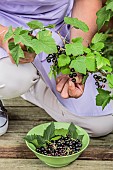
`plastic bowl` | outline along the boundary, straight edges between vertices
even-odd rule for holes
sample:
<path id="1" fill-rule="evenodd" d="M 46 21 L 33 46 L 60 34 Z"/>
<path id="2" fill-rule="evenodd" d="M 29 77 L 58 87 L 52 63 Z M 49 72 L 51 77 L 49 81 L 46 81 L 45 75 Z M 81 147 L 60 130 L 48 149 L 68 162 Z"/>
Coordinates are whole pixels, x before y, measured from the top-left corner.
<path id="1" fill-rule="evenodd" d="M 77 133 L 80 135 L 84 135 L 83 139 L 82 140 L 82 146 L 80 151 L 74 154 L 67 156 L 49 156 L 36 152 L 36 149 L 34 145 L 30 143 L 29 144 L 26 140 L 26 143 L 29 149 L 42 161 L 48 165 L 54 167 L 61 167 L 65 166 L 69 164 L 78 158 L 82 152 L 86 149 L 89 144 L 89 136 L 86 131 L 82 128 L 78 126 L 76 126 L 77 130 Z M 45 130 L 50 123 L 44 123 L 46 124 L 42 124 L 35 127 L 28 132 L 27 135 L 35 135 L 33 134 L 43 135 L 44 130 Z M 55 128 L 56 129 L 65 128 L 63 129 L 68 129 L 68 128 L 70 124 L 71 123 L 58 122 L 54 122 Z"/>

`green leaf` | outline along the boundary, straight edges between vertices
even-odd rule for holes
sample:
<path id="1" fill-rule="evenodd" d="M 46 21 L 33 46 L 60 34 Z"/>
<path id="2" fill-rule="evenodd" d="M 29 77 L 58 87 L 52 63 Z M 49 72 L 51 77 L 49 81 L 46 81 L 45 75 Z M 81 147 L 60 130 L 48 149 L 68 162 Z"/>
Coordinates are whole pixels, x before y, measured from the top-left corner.
<path id="1" fill-rule="evenodd" d="M 86 81 L 89 76 L 87 73 L 86 75 L 84 75 L 82 80 L 82 84 L 85 84 Z"/>
<path id="2" fill-rule="evenodd" d="M 92 45 L 91 44 L 91 49 L 95 51 L 102 51 L 100 50 L 104 48 L 104 43 L 102 42 L 98 42 L 96 43 Z"/>
<path id="3" fill-rule="evenodd" d="M 71 55 L 71 54 L 75 56 L 80 55 L 84 54 L 83 53 L 83 47 L 82 43 L 77 43 L 79 42 L 75 43 L 72 44 L 70 43 L 71 44 L 67 44 L 65 45 L 66 49 L 66 53 L 67 55 Z"/>
<path id="4" fill-rule="evenodd" d="M 103 57 L 102 56 L 97 54 L 96 57 L 97 68 L 99 69 L 102 68 L 102 67 L 107 65 L 110 66 L 110 62 L 107 58 Z"/>
<path id="5" fill-rule="evenodd" d="M 70 67 L 75 69 L 75 71 L 83 74 L 86 74 L 86 66 L 85 57 L 81 56 L 79 57 L 78 57 L 74 60 L 71 61 Z"/>
<path id="6" fill-rule="evenodd" d="M 91 53 L 91 52 L 90 48 L 88 48 L 84 46 L 83 49 L 83 50 L 86 54 Z"/>
<path id="7" fill-rule="evenodd" d="M 48 26 L 44 26 L 44 28 L 51 28 L 49 29 L 54 28 L 55 28 L 56 25 L 54 24 L 49 24 Z"/>
<path id="8" fill-rule="evenodd" d="M 102 109 L 104 109 L 106 105 L 110 102 L 111 97 L 110 94 L 112 92 L 105 90 L 101 89 L 97 89 L 99 93 L 96 97 L 96 105 L 98 106 L 102 106 Z"/>
<path id="9" fill-rule="evenodd" d="M 101 67 L 101 70 L 104 70 L 108 72 L 112 72 L 112 68 L 108 66 L 105 66 Z"/>
<path id="10" fill-rule="evenodd" d="M 70 57 L 64 54 L 61 54 L 58 59 L 58 66 L 61 67 L 66 65 L 70 63 Z"/>
<path id="11" fill-rule="evenodd" d="M 44 138 L 42 138 L 44 137 L 40 135 L 36 135 L 37 143 L 38 141 L 38 146 L 40 147 L 46 144 L 46 142 Z"/>
<path id="12" fill-rule="evenodd" d="M 83 139 L 84 135 L 80 135 L 76 138 L 79 139 L 81 142 Z"/>
<path id="13" fill-rule="evenodd" d="M 83 22 L 77 19 L 78 18 L 65 17 L 64 20 L 65 23 L 73 26 L 74 28 L 79 29 L 80 29 L 85 32 L 88 32 L 89 29 L 87 25 Z"/>
<path id="14" fill-rule="evenodd" d="M 61 139 L 60 138 L 62 137 L 60 136 L 56 136 L 50 139 L 54 141 Z"/>
<path id="15" fill-rule="evenodd" d="M 87 54 L 85 62 L 86 62 L 86 67 L 88 71 L 96 71 L 96 61 L 94 55 L 95 54 L 90 53 L 88 54 Z"/>
<path id="16" fill-rule="evenodd" d="M 20 31 L 23 31 L 22 27 L 17 27 L 14 31 L 14 35 L 18 35 L 22 32 Z"/>
<path id="17" fill-rule="evenodd" d="M 66 137 L 66 136 L 68 132 L 68 130 L 63 128 L 59 129 L 55 129 L 55 135 L 57 136 L 58 135 Z"/>
<path id="18" fill-rule="evenodd" d="M 107 77 L 108 84 L 110 88 L 113 88 L 113 74 L 108 74 Z"/>
<path id="19" fill-rule="evenodd" d="M 61 73 L 64 74 L 68 74 L 66 75 L 70 74 L 70 69 L 68 68 L 65 67 L 67 66 L 61 68 Z"/>
<path id="20" fill-rule="evenodd" d="M 74 43 L 78 42 L 76 43 L 82 43 L 83 42 L 83 38 L 81 37 L 76 37 L 78 38 L 73 38 L 72 41 Z"/>
<path id="21" fill-rule="evenodd" d="M 52 37 L 52 35 L 50 31 L 46 30 L 38 32 L 37 39 L 33 39 L 32 41 L 32 45 L 33 49 L 34 50 L 36 54 L 38 54 L 42 52 L 44 52 L 48 54 L 57 53 L 57 49 L 55 41 Z"/>
<path id="22" fill-rule="evenodd" d="M 76 139 L 77 139 L 78 135 L 76 126 L 72 123 L 71 123 L 68 129 L 68 134 L 71 135 L 71 138 Z"/>
<path id="23" fill-rule="evenodd" d="M 48 140 L 47 141 L 51 140 L 51 139 L 55 134 L 55 129 L 54 122 L 50 122 L 52 123 L 44 130 L 44 135 L 43 133 L 44 140 Z"/>
<path id="24" fill-rule="evenodd" d="M 39 20 L 34 20 L 32 21 L 27 23 L 28 26 L 32 29 L 43 29 L 44 27 L 43 23 L 38 21 Z"/>
<path id="25" fill-rule="evenodd" d="M 14 42 L 11 42 L 7 45 L 9 45 L 9 49 L 12 56 L 12 57 L 17 65 L 18 65 L 19 61 L 20 58 L 24 58 L 24 53 L 19 44 L 15 45 Z"/>
<path id="26" fill-rule="evenodd" d="M 39 146 L 36 135 L 35 134 L 33 135 L 28 135 L 24 137 L 24 141 L 25 139 L 28 143 L 32 143 L 36 148 Z"/>
<path id="27" fill-rule="evenodd" d="M 97 18 L 96 23 L 97 21 L 98 30 L 100 30 L 105 23 L 105 22 L 110 20 L 111 15 L 111 11 L 107 10 L 106 11 L 106 6 L 104 6 L 104 7 L 100 9 L 97 13 Z"/>
<path id="28" fill-rule="evenodd" d="M 108 4 L 107 3 L 106 10 L 112 9 L 110 10 L 113 11 L 113 10 L 113 1 L 111 2 Z"/>
<path id="29" fill-rule="evenodd" d="M 12 26 L 10 26 L 7 33 L 5 34 L 4 41 L 8 40 L 13 37 L 14 33 L 13 32 Z"/>
<path id="30" fill-rule="evenodd" d="M 96 33 L 93 38 L 92 41 L 93 44 L 96 44 L 98 42 L 105 42 L 106 38 L 107 40 L 108 35 L 106 34 L 100 33 Z"/>

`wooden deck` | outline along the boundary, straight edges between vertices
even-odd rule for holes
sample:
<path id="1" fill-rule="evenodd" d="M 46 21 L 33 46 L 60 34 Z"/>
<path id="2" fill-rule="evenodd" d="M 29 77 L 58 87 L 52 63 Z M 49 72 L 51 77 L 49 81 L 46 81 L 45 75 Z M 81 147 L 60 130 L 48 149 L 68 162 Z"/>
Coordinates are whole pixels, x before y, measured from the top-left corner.
<path id="1" fill-rule="evenodd" d="M 5 100 L 4 102 L 9 114 L 9 127 L 8 131 L 4 136 L 0 137 L 0 169 L 5 170 L 50 170 L 55 169 L 50 167 L 43 163 L 38 159 L 36 157 L 27 147 L 23 139 L 23 138 L 30 129 L 39 124 L 52 121 L 53 120 L 44 110 L 33 105 L 27 102 L 20 98 L 15 98 L 17 99 L 9 100 Z M 69 170 L 73 169 L 80 170 L 113 170 L 113 134 L 108 135 L 108 136 L 95 139 L 91 139 L 89 147 L 87 148 L 79 158 L 71 164 L 65 167 L 61 168 L 56 168 L 56 169 Z"/>

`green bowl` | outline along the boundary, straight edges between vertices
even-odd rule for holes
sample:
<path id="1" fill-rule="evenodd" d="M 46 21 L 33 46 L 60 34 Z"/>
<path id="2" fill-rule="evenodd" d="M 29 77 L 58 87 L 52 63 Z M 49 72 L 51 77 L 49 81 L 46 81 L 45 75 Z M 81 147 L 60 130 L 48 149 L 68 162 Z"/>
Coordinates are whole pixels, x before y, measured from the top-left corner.
<path id="1" fill-rule="evenodd" d="M 67 156 L 49 156 L 41 154 L 35 151 L 36 148 L 35 147 L 33 144 L 29 143 L 26 140 L 26 143 L 29 149 L 34 152 L 35 155 L 42 161 L 48 165 L 54 167 L 61 167 L 65 166 L 69 164 L 78 158 L 81 153 L 86 149 L 89 144 L 89 136 L 85 130 L 78 126 L 76 126 L 77 128 L 77 133 L 80 135 L 84 135 L 83 139 L 82 140 L 82 147 L 80 151 L 74 154 Z M 29 131 L 27 135 L 35 135 L 33 134 L 43 135 L 44 130 L 45 130 L 50 123 L 44 123 L 46 124 L 42 124 L 35 127 Z M 70 124 L 71 123 L 58 122 L 54 122 L 55 128 L 56 129 L 65 128 L 63 129 L 68 129 L 68 128 Z"/>

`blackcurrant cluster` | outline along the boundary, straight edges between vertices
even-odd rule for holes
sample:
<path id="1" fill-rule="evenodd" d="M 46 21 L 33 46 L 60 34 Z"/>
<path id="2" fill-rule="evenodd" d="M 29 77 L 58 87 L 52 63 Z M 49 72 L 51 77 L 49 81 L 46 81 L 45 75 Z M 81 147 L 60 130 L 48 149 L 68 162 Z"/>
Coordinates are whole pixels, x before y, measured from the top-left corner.
<path id="1" fill-rule="evenodd" d="M 41 147 L 36 149 L 37 152 L 41 154 L 43 154 L 49 156 L 65 156 L 74 154 L 80 151 L 80 150 L 82 146 L 82 144 L 80 140 L 78 139 L 73 139 L 69 137 L 71 136 L 65 136 L 67 137 L 61 136 L 61 138 L 57 140 L 52 141 L 52 139 L 48 144 L 47 142 L 46 147 Z"/>
<path id="2" fill-rule="evenodd" d="M 76 73 L 74 68 L 72 68 L 70 69 L 71 73 L 69 75 L 70 79 L 71 77 L 72 82 L 76 83 L 74 82 L 76 82 L 76 78 L 75 78 L 77 75 L 77 73 Z"/>
<path id="3" fill-rule="evenodd" d="M 95 80 L 96 81 L 95 84 L 98 88 L 104 88 L 105 86 L 105 84 L 103 84 L 107 82 L 107 80 L 104 76 L 104 79 L 102 76 L 95 74 L 94 73 L 93 77 Z"/>
<path id="4" fill-rule="evenodd" d="M 58 63 L 57 59 L 59 55 L 66 53 L 64 52 L 66 51 L 62 49 L 61 51 L 61 48 L 58 44 L 57 46 L 57 53 L 49 54 L 46 58 L 46 59 L 48 63 L 53 62 L 54 65 L 57 65 Z"/>

